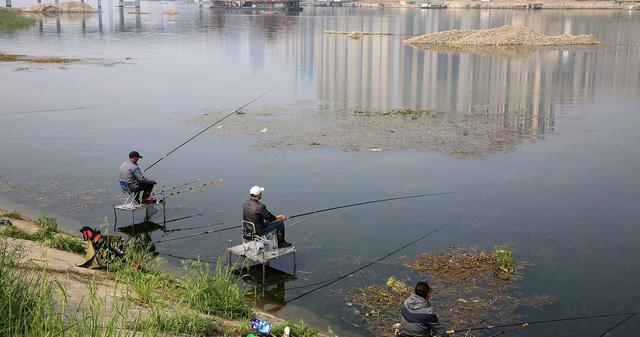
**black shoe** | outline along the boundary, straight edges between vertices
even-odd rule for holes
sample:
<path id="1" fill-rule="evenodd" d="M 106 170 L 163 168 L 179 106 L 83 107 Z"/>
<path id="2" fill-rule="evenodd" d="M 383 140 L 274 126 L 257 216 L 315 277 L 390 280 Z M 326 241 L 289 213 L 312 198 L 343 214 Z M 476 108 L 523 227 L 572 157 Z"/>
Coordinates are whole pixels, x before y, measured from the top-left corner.
<path id="1" fill-rule="evenodd" d="M 278 248 L 287 248 L 292 246 L 292 244 L 285 241 L 281 242 L 278 242 Z"/>

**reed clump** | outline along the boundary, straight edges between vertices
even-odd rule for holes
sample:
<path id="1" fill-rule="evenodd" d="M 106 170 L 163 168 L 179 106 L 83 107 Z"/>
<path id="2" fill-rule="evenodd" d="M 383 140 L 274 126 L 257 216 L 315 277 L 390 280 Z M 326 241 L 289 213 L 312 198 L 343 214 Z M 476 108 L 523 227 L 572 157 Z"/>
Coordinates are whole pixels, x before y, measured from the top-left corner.
<path id="1" fill-rule="evenodd" d="M 15 210 L 8 212 L 2 214 L 2 217 L 5 217 L 10 219 L 19 220 L 23 220 L 23 216 L 20 214 Z"/>
<path id="2" fill-rule="evenodd" d="M 287 321 L 281 324 L 276 325 L 271 332 L 273 335 L 280 336 L 284 335 L 284 330 L 287 325 L 290 329 L 290 335 L 297 337 L 318 337 L 320 336 L 318 331 L 306 325 L 304 321 L 300 319 L 300 323 L 296 323 L 292 321 Z"/>
<path id="3" fill-rule="evenodd" d="M 2 234 L 9 237 L 33 241 L 41 242 L 52 248 L 78 253 L 85 253 L 86 249 L 84 243 L 78 239 L 66 234 L 57 232 L 57 228 L 58 226 L 56 218 L 43 214 L 38 221 L 39 228 L 34 232 L 29 232 L 12 224 L 2 229 Z M 23 219 L 21 215 L 19 219 Z"/>
<path id="4" fill-rule="evenodd" d="M 251 317 L 252 311 L 245 301 L 245 290 L 239 285 L 241 277 L 234 275 L 232 268 L 227 266 L 222 258 L 217 261 L 214 274 L 210 272 L 208 264 L 200 261 L 195 261 L 184 263 L 183 270 L 187 276 L 182 286 L 183 288 L 181 292 L 188 304 L 193 308 L 207 314 L 213 314 L 230 319 L 245 319 Z"/>
<path id="5" fill-rule="evenodd" d="M 24 29 L 28 28 L 36 24 L 36 20 L 32 18 L 22 15 L 18 10 L 7 8 L 0 8 L 0 32 Z"/>

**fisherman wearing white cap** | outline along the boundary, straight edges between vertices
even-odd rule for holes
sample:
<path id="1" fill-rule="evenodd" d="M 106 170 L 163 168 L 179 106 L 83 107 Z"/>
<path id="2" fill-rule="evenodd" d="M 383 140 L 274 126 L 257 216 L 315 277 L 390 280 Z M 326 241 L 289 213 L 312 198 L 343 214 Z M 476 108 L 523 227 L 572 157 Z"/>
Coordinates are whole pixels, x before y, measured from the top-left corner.
<path id="1" fill-rule="evenodd" d="M 287 216 L 281 214 L 275 216 L 267 210 L 266 206 L 260 202 L 265 187 L 253 186 L 250 190 L 250 199 L 244 202 L 243 207 L 243 220 L 255 224 L 256 234 L 262 236 L 277 230 L 278 248 L 284 248 L 292 246 L 292 244 L 285 241 L 285 227 L 283 222 L 287 220 Z"/>

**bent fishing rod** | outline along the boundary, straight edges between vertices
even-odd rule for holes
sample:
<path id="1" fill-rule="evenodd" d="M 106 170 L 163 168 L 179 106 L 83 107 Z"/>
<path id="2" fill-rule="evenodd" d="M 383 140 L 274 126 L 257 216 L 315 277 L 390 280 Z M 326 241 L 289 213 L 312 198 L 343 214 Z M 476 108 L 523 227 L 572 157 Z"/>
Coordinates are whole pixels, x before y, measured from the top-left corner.
<path id="1" fill-rule="evenodd" d="M 223 117 L 188 139 L 173 149 L 153 163 L 142 172 L 145 172 L 149 170 L 157 164 L 182 147 L 194 139 L 215 126 L 231 116 L 235 114 L 252 103 L 258 100 L 277 88 L 281 83 L 274 86 L 260 95 L 254 98 L 245 104 L 228 114 Z"/>
<path id="2" fill-rule="evenodd" d="M 341 209 L 369 204 L 391 201 L 398 200 L 417 198 L 453 194 L 460 192 L 441 192 L 439 193 L 433 193 L 398 197 L 388 198 L 370 201 L 361 202 L 339 206 L 303 213 L 290 216 L 288 219 L 309 215 L 312 215 Z M 178 240 L 189 238 L 197 236 L 216 233 L 234 229 L 241 228 L 243 225 L 237 225 L 218 229 L 206 231 L 169 239 L 165 240 L 157 241 L 156 243 Z M 299 221 L 295 223 L 299 223 Z"/>
<path id="3" fill-rule="evenodd" d="M 499 325 L 491 325 L 475 327 L 470 327 L 462 329 L 452 330 L 454 329 L 445 332 L 450 335 L 458 333 L 467 333 L 473 331 L 485 330 L 500 329 L 498 328 L 527 327 L 533 325 L 560 322 L 591 319 L 610 317 L 629 316 L 624 320 L 620 322 L 615 326 L 611 328 L 611 330 L 621 324 L 625 321 L 636 315 L 635 311 L 634 313 L 626 313 L 608 314 L 598 315 L 582 316 L 561 318 L 535 321 L 511 323 Z M 609 329 L 605 334 L 610 331 Z"/>
<path id="4" fill-rule="evenodd" d="M 396 249 L 379 258 L 364 265 L 348 273 L 346 273 L 340 276 L 322 283 L 326 283 L 303 293 L 288 300 L 283 303 L 287 304 L 297 300 L 316 291 L 326 287 L 350 276 L 355 274 L 364 269 L 374 264 L 382 261 L 386 259 L 396 253 L 403 250 L 412 245 L 438 232 L 443 229 L 452 224 L 461 218 L 460 215 L 452 220 L 423 235 L 416 239 L 411 241 Z"/>

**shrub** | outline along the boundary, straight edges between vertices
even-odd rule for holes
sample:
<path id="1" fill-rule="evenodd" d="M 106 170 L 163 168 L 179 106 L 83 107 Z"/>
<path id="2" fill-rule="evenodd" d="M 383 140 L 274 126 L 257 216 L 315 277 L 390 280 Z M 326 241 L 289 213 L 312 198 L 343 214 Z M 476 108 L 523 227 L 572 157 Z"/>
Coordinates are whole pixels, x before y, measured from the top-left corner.
<path id="1" fill-rule="evenodd" d="M 285 323 L 277 325 L 272 329 L 271 333 L 277 336 L 281 336 L 284 332 L 284 329 L 287 325 L 290 329 L 290 334 L 295 337 L 318 337 L 319 333 L 317 330 L 313 329 L 305 324 L 303 320 L 299 320 L 301 321 L 297 324 L 291 321 L 286 321 Z"/>

